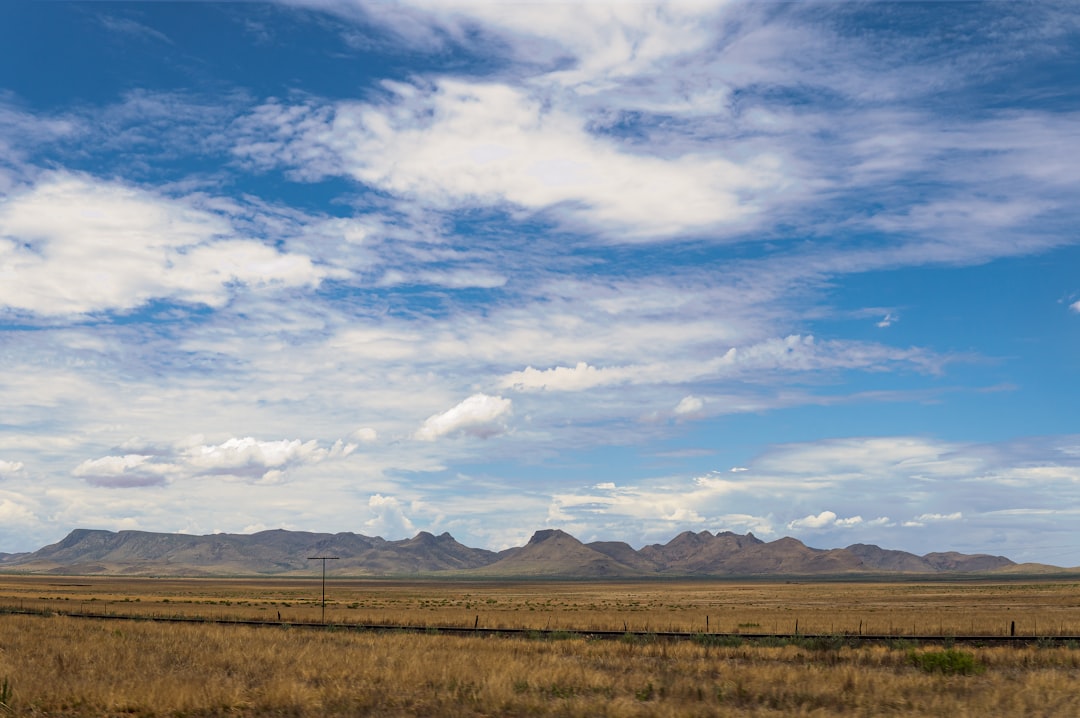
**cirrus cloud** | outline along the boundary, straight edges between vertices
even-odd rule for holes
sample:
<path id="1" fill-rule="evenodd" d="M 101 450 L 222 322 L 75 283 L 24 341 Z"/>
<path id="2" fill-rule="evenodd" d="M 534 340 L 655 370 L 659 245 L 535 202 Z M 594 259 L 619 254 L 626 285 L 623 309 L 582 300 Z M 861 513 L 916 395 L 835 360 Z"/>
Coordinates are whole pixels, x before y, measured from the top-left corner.
<path id="1" fill-rule="evenodd" d="M 629 152 L 610 141 L 589 133 L 584 118 L 552 106 L 514 86 L 443 79 L 424 86 L 390 85 L 392 99 L 387 105 L 343 102 L 330 106 L 287 106 L 274 102 L 258 108 L 243 124 L 250 139 L 237 143 L 235 155 L 263 166 L 283 165 L 300 178 L 345 175 L 372 187 L 439 208 L 511 205 L 534 212 L 547 211 L 569 223 L 601 230 L 611 241 L 641 241 L 709 230 L 721 233 L 746 226 L 762 213 L 769 197 L 781 193 L 791 180 L 782 156 L 764 152 L 736 159 L 715 151 L 687 153 L 678 158 L 651 156 L 640 151 Z"/>

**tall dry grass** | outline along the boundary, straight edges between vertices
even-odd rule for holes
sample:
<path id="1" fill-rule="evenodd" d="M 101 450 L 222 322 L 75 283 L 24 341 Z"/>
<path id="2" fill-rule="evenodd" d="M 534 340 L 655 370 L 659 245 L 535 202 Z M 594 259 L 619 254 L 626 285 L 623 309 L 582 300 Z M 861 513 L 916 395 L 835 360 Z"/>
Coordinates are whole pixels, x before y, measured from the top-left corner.
<path id="1" fill-rule="evenodd" d="M 1014 629 L 1018 635 L 1080 635 L 1080 583 L 1057 581 L 977 582 L 812 583 L 695 581 L 586 583 L 582 582 L 480 582 L 356 580 L 331 578 L 328 584 L 327 620 L 336 623 L 469 627 L 550 629 L 770 633 L 811 633 L 852 633 L 902 635 L 1007 635 Z M 320 621 L 320 580 L 274 579 L 261 580 L 0 576 L 0 605 L 73 612 L 178 615 L 297 622 Z"/>
<path id="2" fill-rule="evenodd" d="M 964 648 L 981 671 L 970 675 L 933 674 L 919 667 L 911 657 L 935 648 L 762 645 L 712 646 L 686 641 L 593 641 L 578 637 L 555 640 L 395 632 L 389 633 L 132 622 L 114 623 L 64 617 L 0 616 L 0 681 L 7 679 L 12 691 L 5 712 L 25 716 L 513 716 L 541 715 L 584 716 L 884 716 L 1080 716 L 1080 649 L 1058 648 Z"/>

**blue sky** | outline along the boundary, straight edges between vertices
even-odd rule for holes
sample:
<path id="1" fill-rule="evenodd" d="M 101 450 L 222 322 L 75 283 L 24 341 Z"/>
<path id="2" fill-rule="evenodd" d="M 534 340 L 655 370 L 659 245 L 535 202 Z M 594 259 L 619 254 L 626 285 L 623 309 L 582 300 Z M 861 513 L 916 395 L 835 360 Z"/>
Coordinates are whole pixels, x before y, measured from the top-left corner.
<path id="1" fill-rule="evenodd" d="M 560 527 L 581 539 L 662 543 L 684 530 L 752 532 L 767 540 L 789 535 L 824 549 L 861 542 L 912 551 L 990 552 L 1021 560 L 1080 566 L 1080 431 L 1076 418 L 1080 325 L 1080 13 L 1071 2 L 596 2 L 570 3 L 283 0 L 279 2 L 7 2 L 0 11 L 0 551 L 32 550 L 78 527 L 204 533 L 280 528 L 406 537 L 424 529 L 495 550 L 524 543 L 535 529 Z"/>

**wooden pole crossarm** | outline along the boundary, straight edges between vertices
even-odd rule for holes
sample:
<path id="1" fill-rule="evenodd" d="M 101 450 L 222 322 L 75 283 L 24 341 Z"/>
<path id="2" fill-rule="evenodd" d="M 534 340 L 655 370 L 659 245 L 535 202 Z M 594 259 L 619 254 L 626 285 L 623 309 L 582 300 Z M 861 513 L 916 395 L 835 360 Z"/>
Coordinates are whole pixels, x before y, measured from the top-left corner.
<path id="1" fill-rule="evenodd" d="M 325 556 L 317 556 L 313 557 L 308 557 L 308 560 L 322 560 L 322 617 L 321 622 L 325 624 L 326 590 L 326 560 L 339 560 L 341 557 Z"/>

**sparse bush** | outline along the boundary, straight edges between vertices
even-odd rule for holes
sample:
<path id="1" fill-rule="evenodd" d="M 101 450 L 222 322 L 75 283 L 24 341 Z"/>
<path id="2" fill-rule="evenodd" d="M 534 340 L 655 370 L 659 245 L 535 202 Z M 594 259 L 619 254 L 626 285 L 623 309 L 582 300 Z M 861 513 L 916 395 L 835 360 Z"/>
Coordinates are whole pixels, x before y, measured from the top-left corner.
<path id="1" fill-rule="evenodd" d="M 735 635 L 696 634 L 692 640 L 699 645 L 703 646 L 726 647 L 734 647 L 743 645 L 746 640 L 742 637 Z"/>
<path id="2" fill-rule="evenodd" d="M 943 651 L 917 652 L 913 651 L 909 653 L 909 662 L 913 665 L 928 673 L 939 673 L 945 675 L 972 675 L 982 673 L 986 668 L 976 661 L 974 654 L 954 649 L 948 649 Z"/>
<path id="3" fill-rule="evenodd" d="M 629 632 L 625 632 L 619 639 L 622 643 L 630 645 L 644 645 L 650 642 L 650 635 Z"/>
<path id="4" fill-rule="evenodd" d="M 837 651 L 849 644 L 849 639 L 843 636 L 837 635 L 824 636 L 802 637 L 795 641 L 797 645 L 810 650 L 825 651 Z"/>

